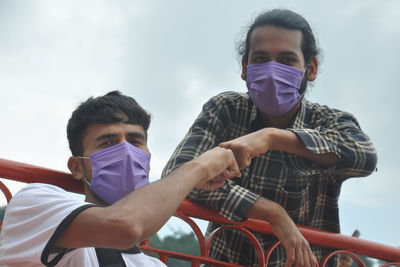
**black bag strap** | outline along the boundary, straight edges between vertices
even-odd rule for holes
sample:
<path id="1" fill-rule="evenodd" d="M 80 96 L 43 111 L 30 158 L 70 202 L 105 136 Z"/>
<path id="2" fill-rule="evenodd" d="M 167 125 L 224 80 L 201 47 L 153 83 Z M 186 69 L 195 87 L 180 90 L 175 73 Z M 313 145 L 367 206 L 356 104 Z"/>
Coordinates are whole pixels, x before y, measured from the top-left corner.
<path id="1" fill-rule="evenodd" d="M 96 253 L 99 264 L 100 267 L 126 267 L 126 265 L 122 257 L 121 252 L 121 251 L 115 249 L 105 248 L 95 248 Z"/>
<path id="2" fill-rule="evenodd" d="M 130 254 L 137 254 L 141 253 L 141 252 L 138 247 L 134 246 L 133 247 L 127 250 L 121 250 L 106 248 L 95 248 L 96 253 L 99 264 L 100 267 L 126 267 L 126 265 L 124 261 L 121 253 Z"/>

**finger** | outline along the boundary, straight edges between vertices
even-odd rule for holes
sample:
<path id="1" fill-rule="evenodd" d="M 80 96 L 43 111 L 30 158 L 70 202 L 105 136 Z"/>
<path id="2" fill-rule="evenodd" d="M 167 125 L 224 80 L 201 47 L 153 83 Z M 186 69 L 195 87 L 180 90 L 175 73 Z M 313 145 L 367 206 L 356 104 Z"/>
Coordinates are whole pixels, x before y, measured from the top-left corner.
<path id="1" fill-rule="evenodd" d="M 314 266 L 313 263 L 312 255 L 310 253 L 309 255 L 308 247 L 306 247 L 303 249 L 304 261 L 304 266 Z"/>
<path id="2" fill-rule="evenodd" d="M 225 177 L 222 173 L 220 174 L 209 181 L 213 180 L 211 181 L 223 181 L 227 179 Z"/>
<path id="3" fill-rule="evenodd" d="M 306 251 L 307 253 L 310 266 L 315 267 L 313 266 L 317 266 L 317 259 L 315 255 L 313 253 L 309 245 L 308 246 Z"/>
<path id="4" fill-rule="evenodd" d="M 208 181 L 209 182 L 213 181 L 212 182 L 214 183 L 215 182 L 225 182 L 225 180 L 228 179 L 221 174 Z"/>
<path id="5" fill-rule="evenodd" d="M 231 178 L 236 177 L 241 177 L 242 175 L 240 171 L 238 170 L 229 170 L 229 171 L 231 175 L 230 179 Z"/>
<path id="6" fill-rule="evenodd" d="M 304 260 L 304 266 L 316 266 L 317 264 L 317 260 L 311 249 L 310 245 L 307 240 L 303 239 L 304 242 L 302 248 L 304 249 L 302 249 Z"/>
<path id="7" fill-rule="evenodd" d="M 235 146 L 234 144 L 233 146 L 231 141 L 227 141 L 229 142 L 226 142 L 219 144 L 220 147 L 231 150 L 235 159 L 235 160 L 237 163 L 238 167 L 240 170 L 245 168 L 250 164 L 247 164 L 246 155 L 246 150 L 245 150 L 240 146 Z"/>
<path id="8" fill-rule="evenodd" d="M 207 183 L 207 190 L 208 190 L 212 191 L 217 189 L 223 186 L 224 184 L 224 180 L 222 181 L 216 181 L 212 180 L 208 182 Z"/>
<path id="9" fill-rule="evenodd" d="M 230 177 L 228 178 L 237 177 L 241 177 L 241 175 L 239 165 L 237 161 L 236 155 L 233 153 L 235 152 L 230 149 L 228 149 L 228 150 L 230 154 L 229 156 L 227 170 L 228 170 L 230 175 L 234 175 Z"/>
<path id="10" fill-rule="evenodd" d="M 226 179 L 231 178 L 231 174 L 232 175 L 230 171 L 227 169 L 225 169 L 222 173 L 223 178 Z"/>
<path id="11" fill-rule="evenodd" d="M 301 246 L 297 246 L 295 250 L 296 250 L 295 260 L 294 265 L 296 267 L 301 267 L 306 266 L 304 267 L 309 267 L 309 266 L 304 264 L 304 256 L 306 255 L 303 255 L 303 247 Z"/>
<path id="12" fill-rule="evenodd" d="M 246 154 L 246 159 L 245 164 L 246 162 L 246 167 L 250 166 L 252 157 L 250 154 Z"/>
<path id="13" fill-rule="evenodd" d="M 234 153 L 239 169 L 241 170 L 249 166 L 247 158 L 246 153 L 243 153 L 245 152 L 235 150 Z"/>
<path id="14" fill-rule="evenodd" d="M 238 164 L 237 165 L 236 161 L 232 161 L 234 162 L 226 169 L 226 173 L 224 170 L 224 174 L 227 174 L 226 178 L 241 177 L 241 172 L 240 172 Z"/>
<path id="15" fill-rule="evenodd" d="M 227 169 L 226 172 L 226 174 L 224 174 L 225 179 L 229 179 L 237 177 L 241 177 L 241 172 L 238 170 L 233 170 Z"/>
<path id="16" fill-rule="evenodd" d="M 317 257 L 313 254 L 312 253 L 313 258 L 312 256 L 313 261 L 313 265 L 311 266 L 318 266 L 318 261 Z"/>
<path id="17" fill-rule="evenodd" d="M 289 249 L 287 248 L 286 247 L 286 252 L 287 256 L 286 258 L 285 267 L 290 267 L 294 264 L 295 260 L 295 252 L 294 248 Z"/>
<path id="18" fill-rule="evenodd" d="M 230 146 L 231 142 L 229 141 L 225 142 L 223 142 L 218 145 L 219 147 L 226 148 L 230 148 Z"/>
<path id="19" fill-rule="evenodd" d="M 250 166 L 251 160 L 251 159 L 250 155 L 248 151 L 244 149 L 233 149 L 235 150 L 230 149 L 233 151 L 235 157 L 238 164 L 239 169 L 241 170 L 249 166 Z"/>
<path id="20" fill-rule="evenodd" d="M 235 170 L 225 169 L 223 172 L 211 180 L 215 181 L 213 182 L 218 181 L 224 181 L 228 179 L 230 179 L 236 177 L 241 177 L 241 172 L 237 170 Z"/>

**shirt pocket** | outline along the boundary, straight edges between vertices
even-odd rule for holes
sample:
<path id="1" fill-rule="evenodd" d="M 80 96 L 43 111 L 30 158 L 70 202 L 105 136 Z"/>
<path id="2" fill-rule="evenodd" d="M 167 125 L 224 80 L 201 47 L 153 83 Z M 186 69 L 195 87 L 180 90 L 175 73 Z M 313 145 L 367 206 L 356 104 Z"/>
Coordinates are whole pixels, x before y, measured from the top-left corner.
<path id="1" fill-rule="evenodd" d="M 305 224 L 309 221 L 311 211 L 310 200 L 310 193 L 309 186 L 306 186 L 302 189 L 298 191 L 287 190 L 286 188 L 279 186 L 276 190 L 276 201 L 283 206 L 283 207 L 296 224 Z"/>
<path id="2" fill-rule="evenodd" d="M 249 189 L 265 198 L 280 204 L 287 212 L 290 217 L 298 224 L 305 224 L 310 218 L 311 206 L 310 208 L 311 197 L 314 194 L 312 189 L 313 179 L 315 178 L 307 177 L 302 177 L 300 178 L 296 176 L 266 177 L 256 175 L 252 177 L 251 189 Z"/>

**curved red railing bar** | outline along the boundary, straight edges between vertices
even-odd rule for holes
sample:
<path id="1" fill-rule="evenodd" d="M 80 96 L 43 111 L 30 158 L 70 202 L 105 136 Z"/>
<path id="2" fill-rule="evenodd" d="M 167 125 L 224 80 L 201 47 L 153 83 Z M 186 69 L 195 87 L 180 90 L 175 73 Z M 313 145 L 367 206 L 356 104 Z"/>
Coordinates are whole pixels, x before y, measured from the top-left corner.
<path id="1" fill-rule="evenodd" d="M 271 246 L 266 250 L 265 261 L 268 262 L 269 262 L 269 259 L 272 253 L 281 243 L 280 241 L 278 242 L 277 242 Z"/>
<path id="2" fill-rule="evenodd" d="M 11 200 L 12 196 L 11 192 L 9 190 L 6 185 L 2 182 L 0 180 L 0 190 L 2 191 L 6 198 L 7 202 L 7 203 Z"/>
<path id="3" fill-rule="evenodd" d="M 383 267 L 396 266 L 400 267 L 400 262 L 397 262 L 393 263 L 386 263 L 380 266 Z"/>
<path id="4" fill-rule="evenodd" d="M 0 158 L 0 177 L 21 182 L 28 183 L 45 183 L 55 185 L 65 189 L 65 190 L 76 193 L 84 193 L 83 187 L 81 182 L 72 178 L 71 174 L 63 172 L 37 166 L 19 162 Z"/>
<path id="5" fill-rule="evenodd" d="M 304 226 L 297 225 L 300 231 L 303 235 L 310 243 L 326 247 L 338 249 L 344 249 L 370 257 L 388 261 L 400 261 L 400 248 L 398 248 L 362 239 L 324 231 Z M 243 222 L 233 223 L 221 215 L 217 214 L 212 210 L 195 204 L 185 200 L 182 203 L 179 209 L 185 215 L 205 220 L 212 221 L 222 224 L 237 224 L 254 231 L 266 234 L 273 235 L 271 227 L 267 222 L 253 219 L 249 219 Z"/>
<path id="6" fill-rule="evenodd" d="M 261 267 L 265 265 L 264 251 L 263 251 L 262 247 L 259 242 L 253 234 L 248 230 L 243 227 L 241 227 L 237 225 L 231 225 L 227 224 L 215 229 L 211 234 L 210 232 L 210 236 L 208 239 L 206 244 L 207 246 L 207 250 L 209 251 L 213 240 L 216 235 L 221 231 L 225 229 L 232 229 L 239 230 L 241 233 L 247 237 L 255 249 L 258 261 L 258 265 Z"/>
<path id="7" fill-rule="evenodd" d="M 240 266 L 234 264 L 217 261 L 208 257 L 208 253 L 207 242 L 197 225 L 190 217 L 211 221 L 224 225 L 223 228 L 227 228 L 244 229 L 245 235 L 252 240 L 254 236 L 247 230 L 273 235 L 271 227 L 267 222 L 253 219 L 249 219 L 243 222 L 235 223 L 218 214 L 212 210 L 184 200 L 178 209 L 175 215 L 188 223 L 195 233 L 199 241 L 201 256 L 188 255 L 181 253 L 162 250 L 150 247 L 148 243 L 144 242 L 141 247 L 144 250 L 157 253 L 164 262 L 167 263 L 168 258 L 176 258 L 193 262 L 191 266 L 198 266 L 202 263 L 218 266 Z M 381 266 L 400 266 L 400 248 L 390 246 L 366 240 L 334 233 L 319 230 L 304 226 L 298 225 L 299 230 L 310 243 L 326 247 L 333 248 L 338 250 L 328 255 L 321 261 L 320 266 L 324 266 L 329 258 L 337 254 L 342 253 L 349 254 L 360 266 L 364 266 L 356 253 L 369 257 L 383 260 L 389 262 Z M 38 182 L 52 184 L 76 193 L 84 193 L 82 183 L 72 178 L 70 174 L 50 169 L 0 158 L 0 178 L 4 178 L 17 181 L 28 183 Z M 268 263 L 269 254 L 280 244 L 279 242 L 274 245 L 265 251 L 262 261 Z M 7 201 L 11 199 L 11 194 L 7 187 L 0 180 L 0 188 L 6 197 Z M 259 244 L 257 240 L 258 245 L 255 245 L 256 251 Z M 253 244 L 256 244 L 253 239 Z"/>
<path id="8" fill-rule="evenodd" d="M 365 265 L 359 256 L 352 252 L 347 250 L 337 250 L 339 251 L 335 251 L 327 255 L 322 259 L 321 264 L 323 266 L 325 266 L 330 258 L 331 258 L 335 255 L 341 254 L 345 254 L 350 255 L 350 256 L 358 266 L 363 267 L 365 267 Z"/>
<path id="9" fill-rule="evenodd" d="M 174 216 L 179 218 L 187 223 L 191 228 L 195 234 L 199 242 L 200 250 L 200 255 L 203 256 L 209 256 L 208 253 L 208 251 L 206 247 L 206 240 L 203 234 L 200 229 L 197 225 L 190 217 L 183 215 L 180 211 L 176 211 L 174 215 Z"/>

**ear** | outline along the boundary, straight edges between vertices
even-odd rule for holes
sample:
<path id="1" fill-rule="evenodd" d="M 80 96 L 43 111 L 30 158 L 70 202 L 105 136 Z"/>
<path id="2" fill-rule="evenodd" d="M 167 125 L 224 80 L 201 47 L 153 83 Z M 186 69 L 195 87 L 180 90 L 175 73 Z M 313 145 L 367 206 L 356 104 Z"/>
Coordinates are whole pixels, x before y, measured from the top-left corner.
<path id="1" fill-rule="evenodd" d="M 242 63 L 241 61 L 242 67 L 241 76 L 242 80 L 246 81 L 247 77 L 247 59 L 244 57 L 242 57 Z"/>
<path id="2" fill-rule="evenodd" d="M 83 178 L 83 170 L 82 159 L 75 157 L 71 156 L 68 161 L 68 163 L 67 165 L 72 175 L 75 179 L 80 180 Z"/>
<path id="3" fill-rule="evenodd" d="M 308 75 L 308 79 L 309 81 L 313 81 L 315 80 L 317 76 L 318 66 L 318 61 L 315 55 L 311 59 L 309 64 L 308 65 L 308 69 L 307 71 Z"/>

